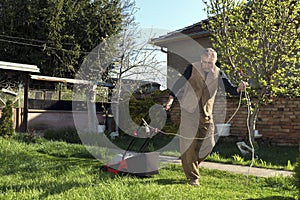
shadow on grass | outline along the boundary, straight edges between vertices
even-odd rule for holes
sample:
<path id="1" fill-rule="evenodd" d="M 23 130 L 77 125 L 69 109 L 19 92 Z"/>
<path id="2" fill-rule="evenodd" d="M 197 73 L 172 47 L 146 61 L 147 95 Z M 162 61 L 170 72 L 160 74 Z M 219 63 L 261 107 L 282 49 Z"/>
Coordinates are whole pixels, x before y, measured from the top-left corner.
<path id="1" fill-rule="evenodd" d="M 47 156 L 47 157 L 34 154 L 32 156 L 28 153 L 23 152 L 19 152 L 12 155 L 5 155 L 5 161 L 0 162 L 1 169 L 0 174 L 4 175 L 8 175 L 19 174 L 24 178 L 33 178 L 33 179 L 38 177 L 42 174 L 47 173 L 50 171 L 52 176 L 59 176 L 75 166 L 88 166 L 95 165 L 95 163 L 100 163 L 96 160 L 92 159 L 74 158 L 63 158 L 51 156 Z"/>
<path id="2" fill-rule="evenodd" d="M 39 196 L 39 199 L 43 199 L 56 194 L 60 194 L 65 192 L 74 188 L 82 188 L 90 186 L 90 184 L 88 183 L 80 183 L 75 181 L 71 181 L 63 183 L 59 183 L 56 181 L 46 181 L 42 183 L 41 182 L 38 186 L 36 183 L 30 184 L 12 184 L 9 186 L 1 186 L 0 188 L 1 192 L 5 193 L 6 192 L 10 190 L 12 190 L 16 193 L 18 193 L 24 191 L 24 189 L 28 190 L 32 190 L 37 189 L 41 191 L 42 191 Z"/>
<path id="3" fill-rule="evenodd" d="M 33 151 L 26 152 L 24 151 L 8 151 L 7 154 L 0 154 L 2 158 L 0 162 L 0 176 L 3 177 L 15 177 L 16 181 L 7 183 L 5 181 L 0 184 L 0 192 L 5 193 L 9 191 L 13 191 L 16 193 L 20 193 L 24 191 L 38 190 L 41 191 L 38 198 L 43 199 L 53 195 L 63 193 L 74 188 L 80 188 L 88 187 L 90 183 L 68 180 L 61 180 L 60 177 L 65 175 L 70 172 L 74 174 L 74 170 L 87 170 L 91 173 L 95 174 L 99 173 L 101 163 L 94 159 L 72 158 L 65 158 L 46 155 L 38 154 Z"/>
<path id="4" fill-rule="evenodd" d="M 294 198 L 287 197 L 275 196 L 270 196 L 272 197 L 257 198 L 253 199 L 255 198 L 251 198 L 247 200 L 294 200 Z"/>
<path id="5" fill-rule="evenodd" d="M 187 180 L 183 179 L 173 179 L 169 178 L 171 179 L 159 179 L 155 181 L 158 185 L 174 185 L 181 184 L 179 185 L 186 184 L 187 184 Z"/>
<path id="6" fill-rule="evenodd" d="M 72 189 L 77 188 L 82 188 L 90 186 L 90 184 L 86 183 L 85 184 L 77 182 L 73 182 L 71 181 L 62 184 L 58 184 L 55 182 L 44 183 L 44 184 L 38 187 L 41 189 L 42 189 L 43 193 L 39 195 L 39 199 L 43 199 L 56 194 L 60 194 Z M 50 188 L 49 186 L 50 184 Z"/>

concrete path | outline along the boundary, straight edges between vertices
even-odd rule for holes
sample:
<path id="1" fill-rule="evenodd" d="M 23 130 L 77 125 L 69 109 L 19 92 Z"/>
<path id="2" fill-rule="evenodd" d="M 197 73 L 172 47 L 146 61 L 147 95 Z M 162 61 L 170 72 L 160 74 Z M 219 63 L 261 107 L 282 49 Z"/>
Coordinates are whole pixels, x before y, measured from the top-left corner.
<path id="1" fill-rule="evenodd" d="M 248 175 L 251 175 L 261 177 L 281 176 L 292 176 L 294 172 L 280 170 L 264 169 L 255 167 L 243 166 L 227 164 L 225 164 L 210 162 L 204 161 L 206 162 L 202 162 L 200 166 L 204 168 L 210 169 L 214 169 L 223 171 L 227 171 L 233 173 Z M 181 160 L 176 157 L 164 156 L 160 156 L 160 162 L 164 162 L 181 164 Z"/>

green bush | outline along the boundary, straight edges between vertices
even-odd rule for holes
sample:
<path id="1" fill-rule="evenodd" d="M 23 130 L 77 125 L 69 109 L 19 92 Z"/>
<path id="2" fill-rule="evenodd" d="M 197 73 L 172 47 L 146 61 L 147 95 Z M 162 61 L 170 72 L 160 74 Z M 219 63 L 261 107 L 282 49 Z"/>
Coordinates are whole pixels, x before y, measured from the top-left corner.
<path id="1" fill-rule="evenodd" d="M 46 130 L 44 134 L 44 138 L 48 140 L 60 141 L 64 141 L 68 143 L 74 143 L 81 144 L 81 141 L 79 136 L 76 130 L 77 129 L 71 128 L 63 128 L 65 129 L 51 130 L 53 129 L 47 130 Z"/>
<path id="2" fill-rule="evenodd" d="M 11 100 L 7 100 L 5 108 L 2 111 L 2 115 L 0 119 L 0 136 L 7 138 L 9 138 L 13 136 L 14 134 L 14 126 L 12 117 L 13 113 L 12 108 L 12 102 Z"/>
<path id="3" fill-rule="evenodd" d="M 297 188 L 298 192 L 298 196 L 300 197 L 300 149 L 299 147 L 299 152 L 297 160 L 297 164 L 294 170 L 295 172 L 295 184 Z"/>
<path id="4" fill-rule="evenodd" d="M 156 104 L 156 102 L 150 97 L 144 97 L 146 98 L 139 99 L 133 98 L 130 100 L 129 107 L 131 116 L 133 121 L 138 125 L 142 124 L 142 120 L 143 118 L 147 121 L 148 121 L 149 123 L 150 119 L 148 115 L 149 110 L 151 107 L 152 106 Z"/>
<path id="5" fill-rule="evenodd" d="M 156 91 L 150 96 L 146 96 L 142 98 L 131 98 L 129 105 L 130 112 L 131 114 L 132 120 L 138 125 L 142 124 L 142 119 L 144 118 L 149 124 L 151 120 L 161 119 L 160 118 L 160 112 L 156 112 L 157 116 L 151 116 L 155 118 L 150 120 L 150 118 L 148 114 L 150 110 L 151 107 L 155 105 L 161 105 L 162 103 L 157 98 L 153 98 L 157 95 L 165 93 L 164 91 Z M 166 122 L 163 128 L 162 127 L 162 131 L 169 133 L 177 133 L 179 127 L 178 125 L 173 123 L 170 119 L 171 118 L 167 116 Z M 175 135 L 169 135 L 172 137 Z"/>

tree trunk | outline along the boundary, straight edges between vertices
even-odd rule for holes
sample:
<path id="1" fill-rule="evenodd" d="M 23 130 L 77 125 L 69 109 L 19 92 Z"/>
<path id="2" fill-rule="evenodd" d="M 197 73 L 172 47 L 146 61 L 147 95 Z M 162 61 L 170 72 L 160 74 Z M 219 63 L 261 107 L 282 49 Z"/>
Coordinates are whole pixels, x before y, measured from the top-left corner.
<path id="1" fill-rule="evenodd" d="M 97 127 L 98 121 L 96 115 L 96 109 L 95 105 L 96 97 L 95 86 L 92 86 L 94 87 L 88 89 L 87 102 L 88 120 L 88 129 L 89 133 L 96 133 L 97 131 Z"/>
<path id="2" fill-rule="evenodd" d="M 247 108 L 251 110 L 248 110 L 249 114 L 248 112 L 247 125 L 247 139 L 251 146 L 254 145 L 255 145 L 255 137 L 254 133 L 255 135 L 256 125 L 257 118 L 259 111 L 259 110 L 258 106 L 255 106 L 253 113 L 250 108 Z"/>
<path id="3" fill-rule="evenodd" d="M 113 113 L 116 126 L 115 128 L 115 132 L 118 134 L 119 134 L 120 120 L 120 104 L 122 100 L 121 99 L 122 85 L 121 76 L 119 76 L 118 79 L 116 95 L 113 101 L 114 101 L 115 106 L 113 106 Z"/>

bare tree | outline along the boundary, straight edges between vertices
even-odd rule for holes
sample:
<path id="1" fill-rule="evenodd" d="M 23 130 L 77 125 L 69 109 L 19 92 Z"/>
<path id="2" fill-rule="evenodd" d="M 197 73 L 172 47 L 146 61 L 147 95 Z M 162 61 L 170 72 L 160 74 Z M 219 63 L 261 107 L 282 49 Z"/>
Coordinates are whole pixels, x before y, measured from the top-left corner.
<path id="1" fill-rule="evenodd" d="M 150 77 L 157 77 L 162 76 L 162 72 L 158 68 L 162 62 L 156 59 L 156 49 L 149 44 L 151 33 L 147 39 L 146 39 L 138 25 L 134 20 L 133 16 L 136 11 L 135 3 L 130 0 L 122 1 L 123 24 L 119 34 L 115 35 L 114 37 L 104 38 L 102 43 L 90 53 L 89 57 L 84 62 L 78 76 L 90 81 L 90 86 L 85 88 L 89 97 L 88 100 L 89 107 L 91 119 L 90 118 L 91 124 L 88 126 L 97 127 L 93 124 L 97 122 L 92 119 L 95 114 L 95 106 L 92 106 L 95 94 L 94 89 L 99 82 L 111 82 L 114 86 L 114 90 L 111 102 L 113 106 L 114 118 L 118 125 L 120 125 L 120 121 L 126 119 L 124 118 L 120 119 L 120 109 L 123 108 L 126 110 L 130 97 L 135 91 L 139 90 L 143 83 L 140 81 Z M 123 79 L 131 79 L 131 81 L 126 83 Z"/>

